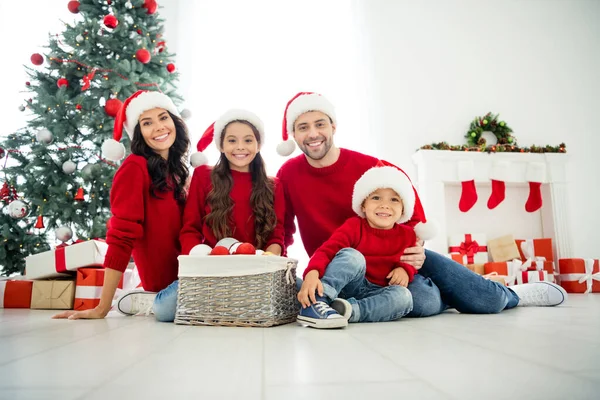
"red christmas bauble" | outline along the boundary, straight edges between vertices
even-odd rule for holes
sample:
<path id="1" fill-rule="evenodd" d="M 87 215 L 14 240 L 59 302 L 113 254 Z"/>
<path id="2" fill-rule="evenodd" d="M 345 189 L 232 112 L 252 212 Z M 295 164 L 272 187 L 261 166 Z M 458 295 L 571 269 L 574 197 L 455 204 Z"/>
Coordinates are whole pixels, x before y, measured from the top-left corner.
<path id="1" fill-rule="evenodd" d="M 0 159 L 2 159 L 3 158 L 5 154 L 5 150 L 1 147 L 0 148 Z"/>
<path id="2" fill-rule="evenodd" d="M 80 4 L 79 1 L 72 0 L 74 1 L 69 1 L 68 6 L 69 11 L 72 13 L 78 13 Z"/>
<path id="3" fill-rule="evenodd" d="M 142 35 L 142 33 L 141 29 L 137 29 L 136 32 L 140 35 Z"/>
<path id="4" fill-rule="evenodd" d="M 64 86 L 68 86 L 68 80 L 64 78 L 60 78 L 57 82 L 57 86 L 60 88 Z"/>
<path id="5" fill-rule="evenodd" d="M 175 64 L 171 63 L 170 63 L 168 64 L 167 64 L 166 68 L 169 73 L 171 73 L 175 72 L 176 68 Z"/>
<path id="6" fill-rule="evenodd" d="M 111 99 L 109 99 L 106 103 L 104 109 L 107 115 L 111 116 L 112 118 L 116 117 L 123 104 L 119 99 L 115 98 Z"/>
<path id="7" fill-rule="evenodd" d="M 252 244 L 248 243 L 241 243 L 237 248 L 234 254 L 239 255 L 252 255 L 256 254 L 256 249 Z"/>
<path id="8" fill-rule="evenodd" d="M 147 64 L 151 59 L 151 55 L 149 51 L 145 49 L 140 49 L 136 51 L 136 59 L 140 62 L 144 64 Z"/>
<path id="9" fill-rule="evenodd" d="M 157 4 L 155 0 L 145 0 L 143 6 L 143 7 L 147 9 L 147 14 L 153 14 L 156 12 L 157 8 Z"/>
<path id="10" fill-rule="evenodd" d="M 27 85 L 25 86 L 30 86 L 31 85 L 29 81 L 28 80 L 25 84 Z"/>
<path id="11" fill-rule="evenodd" d="M 77 110 L 81 110 L 82 108 L 81 104 L 77 104 L 76 107 Z"/>
<path id="12" fill-rule="evenodd" d="M 210 255 L 229 255 L 229 252 L 227 248 L 223 246 L 215 246 L 211 251 L 209 254 Z"/>
<path id="13" fill-rule="evenodd" d="M 107 4 L 110 5 L 112 4 L 112 1 L 111 0 L 107 0 Z"/>
<path id="14" fill-rule="evenodd" d="M 38 53 L 33 53 L 35 54 L 32 54 L 30 59 L 31 61 L 34 65 L 40 65 L 42 64 L 44 60 L 43 56 Z"/>
<path id="15" fill-rule="evenodd" d="M 110 14 L 108 15 L 106 15 L 103 20 L 105 26 L 112 29 L 116 28 L 119 22 L 115 16 Z"/>

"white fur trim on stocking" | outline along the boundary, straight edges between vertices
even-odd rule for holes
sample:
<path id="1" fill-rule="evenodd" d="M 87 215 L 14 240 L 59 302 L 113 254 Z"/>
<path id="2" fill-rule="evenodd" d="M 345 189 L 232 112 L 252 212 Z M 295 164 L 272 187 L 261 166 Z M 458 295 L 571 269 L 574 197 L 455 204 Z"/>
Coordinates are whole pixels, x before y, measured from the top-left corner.
<path id="1" fill-rule="evenodd" d="M 474 162 L 469 160 L 470 161 L 460 161 L 458 164 L 458 178 L 460 182 L 470 181 L 474 180 Z"/>
<path id="2" fill-rule="evenodd" d="M 495 161 L 492 166 L 489 178 L 493 180 L 501 181 L 505 182 L 509 179 L 509 175 L 510 162 L 506 161 Z"/>
<path id="3" fill-rule="evenodd" d="M 537 182 L 544 183 L 546 180 L 546 164 L 539 162 L 530 162 L 527 167 L 526 177 L 526 181 L 531 182 Z"/>

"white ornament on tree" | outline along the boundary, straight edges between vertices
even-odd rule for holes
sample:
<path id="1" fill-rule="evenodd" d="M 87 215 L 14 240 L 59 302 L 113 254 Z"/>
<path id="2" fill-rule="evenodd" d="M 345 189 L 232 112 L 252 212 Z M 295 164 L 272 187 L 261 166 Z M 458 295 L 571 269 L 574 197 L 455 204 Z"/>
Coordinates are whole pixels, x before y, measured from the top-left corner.
<path id="1" fill-rule="evenodd" d="M 86 164 L 82 169 L 81 173 L 83 177 L 87 179 L 91 178 L 93 171 L 94 164 Z"/>
<path id="2" fill-rule="evenodd" d="M 37 141 L 44 144 L 49 144 L 51 143 L 53 139 L 53 135 L 52 134 L 47 128 L 43 128 L 37 132 L 36 137 Z"/>
<path id="3" fill-rule="evenodd" d="M 99 105 L 100 107 L 104 107 L 106 104 L 106 99 L 103 97 L 102 96 L 99 100 Z"/>
<path id="4" fill-rule="evenodd" d="M 76 36 L 76 40 L 79 44 L 80 43 L 84 41 L 84 37 L 80 34 Z"/>
<path id="5" fill-rule="evenodd" d="M 64 162 L 62 166 L 63 172 L 67 174 L 71 174 L 74 172 L 75 172 L 77 166 L 76 165 L 73 161 L 69 160 L 65 162 Z"/>
<path id="6" fill-rule="evenodd" d="M 71 229 L 70 228 L 65 226 L 60 226 L 62 227 L 57 228 L 55 232 L 55 235 L 57 239 L 63 242 L 67 242 L 68 241 L 73 237 L 73 233 Z"/>
<path id="7" fill-rule="evenodd" d="M 25 111 L 25 106 L 21 105 L 20 104 L 18 108 L 21 112 Z"/>
<path id="8" fill-rule="evenodd" d="M 8 213 L 12 218 L 19 219 L 23 218 L 28 215 L 29 211 L 27 205 L 23 202 L 19 200 L 15 200 L 9 204 L 7 208 L 8 212 Z"/>

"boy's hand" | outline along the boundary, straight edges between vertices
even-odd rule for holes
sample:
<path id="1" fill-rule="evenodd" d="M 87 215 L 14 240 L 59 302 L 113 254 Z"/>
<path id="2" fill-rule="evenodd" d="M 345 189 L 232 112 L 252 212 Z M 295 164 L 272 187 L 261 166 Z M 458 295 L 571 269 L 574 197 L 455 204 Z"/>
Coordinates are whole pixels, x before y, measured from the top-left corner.
<path id="1" fill-rule="evenodd" d="M 409 282 L 409 278 L 408 274 L 403 267 L 397 267 L 390 272 L 386 277 L 389 281 L 389 285 L 397 285 L 407 287 Z"/>
<path id="2" fill-rule="evenodd" d="M 319 272 L 316 270 L 312 270 L 306 274 L 305 278 L 302 285 L 297 297 L 303 308 L 307 308 L 312 304 L 316 303 L 315 292 L 318 292 L 319 296 L 323 296 L 323 287 L 320 279 L 319 278 Z"/>

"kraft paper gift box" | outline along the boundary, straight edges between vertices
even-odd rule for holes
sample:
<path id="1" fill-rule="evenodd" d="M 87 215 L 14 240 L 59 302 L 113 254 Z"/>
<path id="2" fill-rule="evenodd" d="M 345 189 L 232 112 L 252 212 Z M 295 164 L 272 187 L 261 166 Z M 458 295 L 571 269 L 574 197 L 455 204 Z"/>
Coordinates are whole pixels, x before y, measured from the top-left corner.
<path id="1" fill-rule="evenodd" d="M 499 276 L 496 272 L 485 275 L 483 275 L 484 278 L 497 282 L 505 286 L 508 286 L 508 282 L 509 280 L 508 276 L 500 275 Z"/>
<path id="2" fill-rule="evenodd" d="M 568 259 L 559 259 L 559 284 L 569 293 L 600 293 L 600 267 L 598 259 L 579 259 L 572 258 Z"/>
<path id="3" fill-rule="evenodd" d="M 488 241 L 487 245 L 493 262 L 498 262 L 511 261 L 515 259 L 521 259 L 521 255 L 518 248 L 514 238 L 512 235 L 507 235 Z"/>
<path id="4" fill-rule="evenodd" d="M 104 268 L 82 268 L 77 270 L 75 297 L 73 309 L 81 311 L 95 308 L 99 303 L 103 285 L 105 272 Z M 118 285 L 114 298 L 118 298 L 124 291 L 136 289 L 141 283 L 137 269 L 135 267 L 126 269 Z"/>
<path id="5" fill-rule="evenodd" d="M 33 255 L 26 258 L 26 275 L 27 279 L 35 279 L 54 278 L 64 276 L 70 271 L 75 271 L 79 268 L 93 266 L 102 266 L 108 245 L 105 242 L 97 240 L 88 240 L 90 241 L 81 242 L 70 245 L 60 246 L 52 250 Z"/>
<path id="6" fill-rule="evenodd" d="M 488 254 L 486 236 L 483 234 L 460 234 L 458 235 L 451 235 L 449 238 L 449 252 L 453 255 L 458 255 L 462 256 L 462 265 L 473 264 L 482 264 L 488 262 Z"/>
<path id="7" fill-rule="evenodd" d="M 465 266 L 472 271 L 480 275 L 484 275 L 484 270 L 485 272 L 484 265 L 485 264 L 469 264 Z"/>
<path id="8" fill-rule="evenodd" d="M 0 308 L 30 308 L 32 292 L 33 281 L 27 280 L 20 280 L 5 279 L 0 281 Z"/>
<path id="9" fill-rule="evenodd" d="M 31 309 L 72 309 L 75 290 L 75 282 L 70 280 L 40 280 L 33 282 L 33 287 L 31 301 Z"/>
<path id="10" fill-rule="evenodd" d="M 525 260 L 538 257 L 543 258 L 547 261 L 554 262 L 553 256 L 552 243 L 552 238 L 540 238 L 538 239 L 526 239 L 528 240 L 516 239 L 515 241 L 518 247 L 519 252 L 521 260 Z"/>

